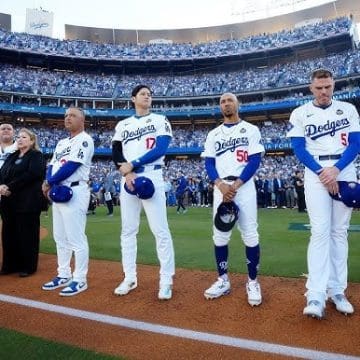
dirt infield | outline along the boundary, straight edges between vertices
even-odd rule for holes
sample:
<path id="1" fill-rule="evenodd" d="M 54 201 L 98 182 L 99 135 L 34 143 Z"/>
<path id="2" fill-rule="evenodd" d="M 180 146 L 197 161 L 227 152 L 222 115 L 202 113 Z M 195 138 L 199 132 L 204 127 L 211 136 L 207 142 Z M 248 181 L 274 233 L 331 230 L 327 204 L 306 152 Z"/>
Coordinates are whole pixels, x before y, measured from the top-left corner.
<path id="1" fill-rule="evenodd" d="M 89 290 L 75 297 L 65 298 L 59 296 L 57 290 L 48 292 L 41 290 L 41 284 L 50 279 L 56 272 L 56 256 L 40 254 L 38 273 L 28 278 L 20 278 L 16 275 L 0 276 L 0 294 L 4 294 L 56 305 L 154 324 L 251 340 L 327 352 L 360 356 L 360 284 L 349 284 L 348 294 L 357 311 L 354 315 L 347 317 L 339 313 L 328 303 L 326 319 L 320 321 L 303 317 L 302 312 L 304 301 L 304 280 L 269 277 L 261 277 L 264 300 L 259 308 L 251 308 L 246 301 L 244 285 L 246 279 L 244 275 L 232 275 L 232 293 L 228 296 L 208 302 L 203 296 L 203 290 L 215 280 L 215 273 L 177 269 L 172 300 L 163 303 L 157 299 L 158 279 L 158 267 L 150 266 L 139 266 L 138 273 L 139 287 L 125 297 L 117 297 L 113 295 L 113 290 L 121 279 L 121 268 L 119 263 L 95 260 L 90 261 L 89 276 Z M 109 325 L 96 321 L 78 318 L 0 301 L 0 326 L 25 333 L 114 355 L 122 355 L 130 359 L 280 359 L 288 357 L 268 353 L 251 351 L 225 345 L 214 344 L 196 340 L 191 340 L 113 325 Z"/>

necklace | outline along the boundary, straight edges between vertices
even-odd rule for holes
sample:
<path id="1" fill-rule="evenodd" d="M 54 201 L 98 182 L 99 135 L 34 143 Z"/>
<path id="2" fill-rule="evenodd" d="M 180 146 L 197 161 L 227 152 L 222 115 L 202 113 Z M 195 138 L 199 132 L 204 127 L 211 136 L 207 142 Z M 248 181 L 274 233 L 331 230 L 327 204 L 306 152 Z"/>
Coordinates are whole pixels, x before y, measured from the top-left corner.
<path id="1" fill-rule="evenodd" d="M 221 129 L 222 133 L 227 136 L 231 134 L 237 129 L 237 125 L 239 125 L 241 121 L 239 121 L 230 125 L 233 125 L 231 126 L 227 126 L 224 124 L 222 124 Z"/>

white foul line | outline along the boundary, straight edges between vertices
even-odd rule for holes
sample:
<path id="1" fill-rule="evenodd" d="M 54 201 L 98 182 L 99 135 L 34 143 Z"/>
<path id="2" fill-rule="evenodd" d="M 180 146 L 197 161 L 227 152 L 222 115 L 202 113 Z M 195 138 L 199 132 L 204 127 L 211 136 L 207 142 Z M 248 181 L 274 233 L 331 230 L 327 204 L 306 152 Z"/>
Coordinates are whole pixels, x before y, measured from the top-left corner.
<path id="1" fill-rule="evenodd" d="M 130 320 L 125 318 L 117 317 L 104 314 L 81 310 L 27 299 L 0 294 L 0 301 L 15 304 L 70 316 L 80 318 L 137 330 L 146 331 L 159 334 L 193 340 L 206 342 L 260 352 L 289 356 L 305 359 L 328 360 L 360 360 L 360 357 L 347 355 L 336 353 L 331 353 L 281 345 L 227 336 L 218 335 L 210 333 L 189 330 L 139 321 Z"/>

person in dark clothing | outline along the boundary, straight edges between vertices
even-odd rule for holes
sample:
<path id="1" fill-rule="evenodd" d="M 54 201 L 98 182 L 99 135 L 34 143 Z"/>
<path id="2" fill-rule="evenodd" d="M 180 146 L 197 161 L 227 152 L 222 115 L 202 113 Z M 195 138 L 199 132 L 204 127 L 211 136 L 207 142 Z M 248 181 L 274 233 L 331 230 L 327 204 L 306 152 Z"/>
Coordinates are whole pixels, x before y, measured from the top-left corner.
<path id="1" fill-rule="evenodd" d="M 295 172 L 294 182 L 295 190 L 297 195 L 298 209 L 299 212 L 306 212 L 306 207 L 304 189 L 304 181 L 303 174 L 300 170 Z"/>
<path id="2" fill-rule="evenodd" d="M 0 204 L 2 221 L 2 237 L 3 259 L 1 273 L 5 275 L 11 273 L 18 272 L 20 277 L 25 277 L 32 274 L 37 271 L 40 236 L 40 214 L 44 203 L 41 188 L 42 182 L 45 176 L 46 163 L 42 153 L 39 150 L 35 134 L 26 128 L 21 129 L 17 138 L 18 150 L 8 156 L 3 165 L 0 171 L 0 190 L 1 200 Z"/>
<path id="3" fill-rule="evenodd" d="M 179 215 L 181 210 L 183 214 L 185 212 L 186 214 L 187 210 L 185 207 L 183 202 L 184 202 L 185 193 L 188 187 L 188 183 L 184 175 L 180 171 L 177 181 L 176 193 L 177 207 L 177 212 Z"/>

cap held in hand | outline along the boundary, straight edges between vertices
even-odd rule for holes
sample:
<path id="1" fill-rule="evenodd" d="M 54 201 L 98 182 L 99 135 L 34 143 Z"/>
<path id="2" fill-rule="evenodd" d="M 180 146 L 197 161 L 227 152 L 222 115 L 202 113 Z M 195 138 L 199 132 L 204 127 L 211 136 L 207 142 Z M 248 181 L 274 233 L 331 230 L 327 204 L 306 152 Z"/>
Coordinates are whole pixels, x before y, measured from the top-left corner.
<path id="1" fill-rule="evenodd" d="M 330 194 L 331 197 L 336 200 L 342 201 L 346 206 L 356 208 L 360 208 L 360 184 L 356 183 L 357 182 L 338 181 L 339 189 L 339 193 L 335 195 Z"/>
<path id="2" fill-rule="evenodd" d="M 152 181 L 148 178 L 144 176 L 140 176 L 140 177 L 135 178 L 134 183 L 133 182 L 134 189 L 133 191 L 129 189 L 126 183 L 124 185 L 125 190 L 131 195 L 135 195 L 139 198 L 144 200 L 149 199 L 152 197 L 155 191 L 154 185 Z"/>
<path id="3" fill-rule="evenodd" d="M 50 188 L 49 195 L 50 199 L 54 202 L 59 203 L 63 203 L 67 202 L 71 199 L 73 195 L 73 191 L 70 187 L 63 185 L 54 185 Z"/>
<path id="4" fill-rule="evenodd" d="M 237 205 L 232 201 L 230 202 L 222 202 L 219 206 L 216 213 L 214 221 L 214 224 L 217 229 L 223 232 L 227 232 L 231 230 L 235 224 L 238 219 L 239 213 L 239 209 Z"/>

